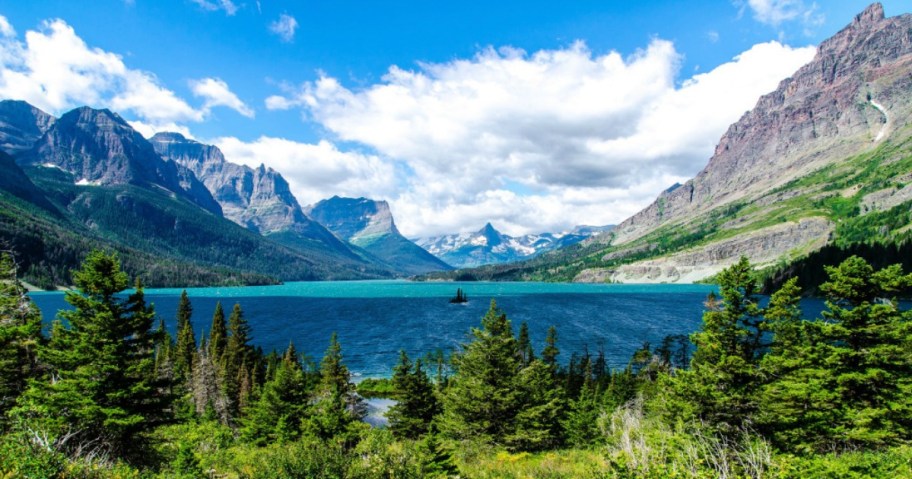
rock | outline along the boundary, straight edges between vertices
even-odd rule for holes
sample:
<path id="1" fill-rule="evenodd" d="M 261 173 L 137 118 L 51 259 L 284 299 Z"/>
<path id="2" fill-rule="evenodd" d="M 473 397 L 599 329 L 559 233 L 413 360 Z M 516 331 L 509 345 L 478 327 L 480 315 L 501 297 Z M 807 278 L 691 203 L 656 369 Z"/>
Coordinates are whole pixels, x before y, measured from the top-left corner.
<path id="1" fill-rule="evenodd" d="M 23 101 L 9 100 L 2 100 L 0 104 L 0 150 L 14 156 L 32 148 L 34 144 L 50 127 L 55 121 L 54 117 Z"/>
<path id="2" fill-rule="evenodd" d="M 449 265 L 437 258 L 403 236 L 397 229 L 387 201 L 377 201 L 365 198 L 344 198 L 336 196 L 305 208 L 305 213 L 327 228 L 342 239 L 364 250 L 402 274 L 411 275 L 452 269 Z"/>

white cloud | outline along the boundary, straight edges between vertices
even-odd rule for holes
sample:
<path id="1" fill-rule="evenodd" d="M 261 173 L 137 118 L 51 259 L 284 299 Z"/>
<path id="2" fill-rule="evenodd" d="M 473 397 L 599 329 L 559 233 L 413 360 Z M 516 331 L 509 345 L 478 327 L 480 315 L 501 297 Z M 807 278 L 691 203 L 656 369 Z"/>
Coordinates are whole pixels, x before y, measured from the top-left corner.
<path id="1" fill-rule="evenodd" d="M 752 12 L 755 19 L 762 23 L 777 27 L 782 23 L 796 20 L 800 21 L 806 25 L 813 26 L 822 23 L 823 19 L 822 15 L 817 13 L 818 6 L 815 2 L 807 3 L 803 0 L 747 0 L 747 5 Z"/>
<path id="2" fill-rule="evenodd" d="M 402 231 L 413 236 L 477 229 L 488 219 L 501 219 L 512 234 L 566 228 L 579 223 L 614 223 L 622 220 L 652 200 L 657 193 L 675 181 L 686 179 L 703 167 L 725 129 L 782 80 L 813 57 L 814 48 L 793 48 L 774 42 L 754 46 L 730 62 L 681 82 L 677 81 L 680 56 L 671 43 L 657 39 L 627 59 L 615 52 L 596 56 L 580 41 L 565 49 L 540 51 L 530 54 L 514 49 L 485 49 L 471 59 L 435 64 L 422 64 L 413 72 L 393 66 L 379 83 L 354 91 L 325 75 L 293 92 L 267 98 L 267 109 L 299 108 L 342 140 L 361 143 L 407 165 L 407 187 L 393 202 Z"/>
<path id="3" fill-rule="evenodd" d="M 0 34 L 4 37 L 11 37 L 15 36 L 16 32 L 12 26 L 8 21 L 6 17 L 0 15 Z"/>
<path id="4" fill-rule="evenodd" d="M 232 0 L 191 0 L 201 8 L 208 11 L 216 11 L 223 10 L 227 15 L 231 16 L 235 15 L 239 8 L 234 4 Z"/>
<path id="5" fill-rule="evenodd" d="M 291 42 L 294 38 L 295 32 L 298 26 L 298 23 L 295 18 L 287 14 L 281 14 L 280 17 L 269 25 L 269 30 L 280 37 L 285 42 Z"/>
<path id="6" fill-rule="evenodd" d="M 152 73 L 128 68 L 119 55 L 88 46 L 67 23 L 58 19 L 44 22 L 39 30 L 26 31 L 24 42 L 19 40 L 6 20 L 0 17 L 0 89 L 0 98 L 24 100 L 52 114 L 59 114 L 78 106 L 106 107 L 123 114 L 131 115 L 142 124 L 156 129 L 205 120 L 213 106 L 226 106 L 250 117 L 254 112 L 237 98 L 223 81 L 216 79 L 204 79 L 192 85 L 194 94 L 204 98 L 204 105 L 200 108 L 193 107 L 171 90 L 162 85 Z"/>
<path id="7" fill-rule="evenodd" d="M 129 120 L 128 122 L 134 130 L 138 132 L 147 139 L 160 132 L 176 132 L 181 134 L 185 137 L 191 139 L 195 139 L 194 135 L 191 134 L 190 130 L 186 126 L 177 124 L 172 122 L 166 123 L 148 123 L 136 120 Z"/>
<path id="8" fill-rule="evenodd" d="M 255 167 L 265 164 L 280 172 L 287 179 L 294 194 L 302 205 L 311 204 L 334 195 L 357 197 L 364 196 L 380 199 L 391 198 L 399 189 L 395 165 L 376 156 L 353 152 L 344 152 L 328 141 L 321 141 L 317 144 L 302 143 L 286 139 L 263 136 L 252 142 L 245 142 L 233 137 L 218 138 L 206 142 L 214 144 L 220 148 L 228 161 Z"/>
<path id="9" fill-rule="evenodd" d="M 254 111 L 236 96 L 229 88 L 226 82 L 217 78 L 206 78 L 201 80 L 191 81 L 190 86 L 192 91 L 195 96 L 204 98 L 203 110 L 207 112 L 214 106 L 224 106 L 230 108 L 247 117 L 254 118 Z"/>

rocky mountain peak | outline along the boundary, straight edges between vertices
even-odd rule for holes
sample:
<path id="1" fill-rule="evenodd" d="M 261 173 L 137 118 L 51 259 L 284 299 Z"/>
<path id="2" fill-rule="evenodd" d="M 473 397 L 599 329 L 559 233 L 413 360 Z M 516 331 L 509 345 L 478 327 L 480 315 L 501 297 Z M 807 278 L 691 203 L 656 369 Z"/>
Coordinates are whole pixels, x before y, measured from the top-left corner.
<path id="1" fill-rule="evenodd" d="M 884 9 L 881 3 L 877 2 L 868 6 L 866 9 L 856 16 L 853 22 L 853 26 L 857 26 L 864 24 L 876 23 L 885 19 Z"/>
<path id="2" fill-rule="evenodd" d="M 614 244 L 621 244 L 637 239 L 665 224 L 682 222 L 731 202 L 751 199 L 838 160 L 858 154 L 888 139 L 897 140 L 896 134 L 909 135 L 906 126 L 912 113 L 912 77 L 907 73 L 912 67 L 912 14 L 885 18 L 882 5 L 875 3 L 861 13 L 845 28 L 819 46 L 815 58 L 779 84 L 776 90 L 760 98 L 754 108 L 729 127 L 720 140 L 706 167 L 691 180 L 678 188 L 662 193 L 652 205 L 621 223 L 615 231 Z"/>
<path id="3" fill-rule="evenodd" d="M 495 229 L 489 221 L 480 231 L 479 229 L 478 235 L 483 238 L 488 246 L 493 247 L 503 243 L 502 233 Z"/>
<path id="4" fill-rule="evenodd" d="M 217 215 L 222 215 L 221 208 L 192 172 L 162 159 L 151 144 L 118 115 L 109 110 L 80 107 L 66 113 L 53 123 L 30 150 L 20 155 L 19 162 L 29 164 L 52 165 L 71 174 L 79 185 L 119 185 L 130 184 L 145 187 L 155 186 L 182 197 Z"/>
<path id="5" fill-rule="evenodd" d="M 340 237 L 349 241 L 357 241 L 362 238 L 388 234 L 399 234 L 394 222 L 393 217 L 387 202 L 374 200 L 362 197 L 358 198 L 345 198 L 336 196 L 308 206 L 304 212 Z"/>
<path id="6" fill-rule="evenodd" d="M 2 100 L 0 104 L 0 150 L 13 155 L 29 150 L 34 144 L 50 127 L 57 120 L 52 116 L 24 101 L 10 100 Z"/>

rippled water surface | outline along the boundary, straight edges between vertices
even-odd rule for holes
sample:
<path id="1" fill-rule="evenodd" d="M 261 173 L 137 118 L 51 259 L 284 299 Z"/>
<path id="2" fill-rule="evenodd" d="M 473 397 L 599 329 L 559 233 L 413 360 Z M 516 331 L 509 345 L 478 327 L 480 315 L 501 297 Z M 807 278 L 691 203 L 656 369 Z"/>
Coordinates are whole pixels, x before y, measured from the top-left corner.
<path id="1" fill-rule="evenodd" d="M 631 354 L 646 340 L 656 344 L 667 334 L 688 334 L 699 328 L 705 296 L 715 287 L 702 285 L 607 285 L 528 283 L 426 283 L 402 281 L 365 281 L 361 282 L 306 282 L 264 287 L 192 288 L 187 290 L 194 308 L 193 321 L 198 338 L 208 330 L 215 304 L 221 301 L 228 315 L 234 303 L 240 304 L 253 330 L 253 342 L 267 350 L 284 349 L 292 339 L 298 349 L 318 360 L 325 350 L 332 332 L 338 333 L 346 363 L 355 374 L 363 377 L 388 375 L 402 348 L 414 358 L 439 348 L 452 350 L 466 341 L 471 327 L 478 325 L 493 298 L 508 316 L 517 330 L 522 321 L 527 321 L 536 351 L 541 351 L 548 326 L 555 325 L 558 330 L 561 357 L 565 362 L 572 352 L 604 350 L 609 363 L 617 368 L 626 364 Z M 149 289 L 146 296 L 173 332 L 180 289 Z M 50 321 L 56 311 L 67 306 L 61 293 L 33 293 L 32 297 L 42 310 L 46 321 Z M 470 302 L 462 305 L 448 304 L 458 287 L 468 294 Z"/>

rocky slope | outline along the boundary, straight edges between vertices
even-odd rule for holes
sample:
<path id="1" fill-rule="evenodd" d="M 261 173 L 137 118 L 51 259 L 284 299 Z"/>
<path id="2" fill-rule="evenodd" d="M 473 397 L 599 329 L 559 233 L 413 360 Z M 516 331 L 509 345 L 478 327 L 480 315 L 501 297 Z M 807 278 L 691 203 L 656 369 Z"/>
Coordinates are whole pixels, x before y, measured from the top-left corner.
<path id="1" fill-rule="evenodd" d="M 710 277 L 745 254 L 761 268 L 777 268 L 814 253 L 825 245 L 845 251 L 861 250 L 856 245 L 874 240 L 894 245 L 912 241 L 912 74 L 912 14 L 885 18 L 881 4 L 873 4 L 853 19 L 849 25 L 820 45 L 815 58 L 759 101 L 724 133 L 706 167 L 691 180 L 664 190 L 652 204 L 620 224 L 611 234 L 599 236 L 526 262 L 460 273 L 475 279 L 655 282 L 694 281 Z"/>
<path id="2" fill-rule="evenodd" d="M 835 36 L 821 43 L 814 59 L 780 84 L 777 90 L 760 98 L 756 106 L 725 132 L 707 165 L 693 180 L 663 192 L 653 204 L 621 223 L 610 238 L 606 258 L 613 260 L 644 246 L 654 247 L 674 236 L 673 229 L 679 229 L 699 238 L 697 247 L 680 246 L 651 259 L 624 261 L 601 268 L 586 268 L 575 279 L 582 281 L 610 279 L 617 281 L 689 281 L 711 276 L 744 254 L 762 266 L 806 254 L 844 236 L 845 222 L 853 218 L 852 206 L 860 213 L 902 205 L 912 197 L 902 180 L 907 171 L 902 152 L 910 134 L 912 100 L 912 14 L 885 18 L 881 4 L 871 5 Z M 890 165 L 894 176 L 856 174 L 879 165 Z M 845 177 L 838 194 L 829 193 L 839 177 Z M 784 230 L 803 233 L 783 236 Z"/>
<path id="3" fill-rule="evenodd" d="M 360 257 L 328 230 L 305 215 L 282 175 L 272 169 L 260 165 L 257 169 L 228 162 L 217 147 L 200 143 L 186 138 L 178 133 L 158 133 L 150 139 L 155 151 L 164 158 L 192 171 L 199 178 L 221 207 L 225 217 L 251 230 L 293 247 L 305 249 L 322 248 L 355 261 L 363 261 Z"/>
<path id="4" fill-rule="evenodd" d="M 404 274 L 411 275 L 452 269 L 449 265 L 429 253 L 403 236 L 398 230 L 387 202 L 361 198 L 343 198 L 336 196 L 307 207 L 306 213 L 341 238 L 358 247 Z"/>
<path id="5" fill-rule="evenodd" d="M 20 164 L 54 167 L 73 175 L 77 184 L 99 186 L 131 184 L 136 186 L 161 188 L 172 194 L 183 198 L 218 216 L 222 215 L 222 209 L 203 184 L 188 170 L 174 163 L 163 160 L 155 151 L 152 145 L 118 115 L 106 109 L 100 110 L 82 107 L 66 113 L 52 124 L 35 142 L 32 147 L 16 156 Z"/>
<path id="6" fill-rule="evenodd" d="M 881 4 L 874 4 L 857 16 L 850 25 L 820 45 L 815 59 L 780 84 L 776 91 L 762 97 L 753 110 L 749 111 L 724 134 L 708 164 L 697 176 L 683 185 L 663 194 L 652 205 L 617 226 L 613 244 L 622 244 L 643 236 L 664 224 L 684 222 L 709 210 L 739 199 L 755 197 L 839 159 L 860 153 L 885 140 L 908 123 L 912 102 L 912 78 L 908 74 L 912 65 L 912 16 L 906 15 L 886 19 Z"/>
<path id="7" fill-rule="evenodd" d="M 16 155 L 31 148 L 34 144 L 50 127 L 55 121 L 54 117 L 23 101 L 9 100 L 2 100 L 0 104 L 0 150 L 12 155 Z"/>
<path id="8" fill-rule="evenodd" d="M 478 232 L 447 235 L 416 240 L 417 244 L 442 260 L 458 268 L 467 268 L 493 264 L 500 264 L 527 259 L 543 253 L 575 244 L 585 239 L 611 230 L 612 226 L 595 227 L 591 226 L 579 226 L 568 232 L 532 234 L 516 237 L 503 234 L 488 223 Z"/>

